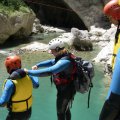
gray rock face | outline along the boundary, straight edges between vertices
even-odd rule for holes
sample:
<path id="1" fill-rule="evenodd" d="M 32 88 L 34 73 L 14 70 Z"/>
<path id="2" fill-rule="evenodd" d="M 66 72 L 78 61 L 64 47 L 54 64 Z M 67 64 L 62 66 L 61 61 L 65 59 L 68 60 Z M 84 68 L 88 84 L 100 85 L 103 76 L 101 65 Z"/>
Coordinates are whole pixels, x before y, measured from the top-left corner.
<path id="1" fill-rule="evenodd" d="M 65 0 L 34 0 L 34 2 L 33 2 L 30 0 L 26 0 L 26 2 L 33 10 L 36 14 L 37 18 L 41 19 L 40 20 L 40 23 L 44 25 L 48 25 L 56 27 L 70 28 L 75 27 L 83 30 L 88 28 L 86 28 L 86 27 L 79 16 L 70 8 L 68 4 L 63 1 Z M 33 4 L 34 3 L 36 4 Z"/>
<path id="2" fill-rule="evenodd" d="M 39 0 L 33 0 L 35 1 L 33 2 L 37 4 L 31 4 L 33 3 L 29 0 L 25 0 L 27 1 L 27 4 L 29 4 L 36 14 L 39 19 L 40 19 L 42 25 L 43 24 L 50 25 L 56 27 L 63 27 L 70 28 L 75 27 L 81 30 L 85 30 L 88 29 L 89 31 L 90 26 L 95 25 L 95 27 L 105 27 L 110 28 L 110 25 L 108 20 L 103 13 L 103 9 L 104 5 L 110 0 L 58 0 Z"/>
<path id="3" fill-rule="evenodd" d="M 109 22 L 104 20 L 107 18 L 104 17 L 103 10 L 104 5 L 110 0 L 74 0 L 76 1 L 72 0 L 64 0 L 78 15 L 82 20 L 84 23 L 88 28 L 89 30 L 90 26 L 95 25 L 97 27 L 103 27 L 107 24 L 108 26 L 108 23 Z M 107 23 L 106 23 L 104 22 L 107 22 Z"/>
<path id="4" fill-rule="evenodd" d="M 4 14 L 6 13 L 0 13 L 0 44 L 2 44 L 12 35 L 19 37 L 24 36 L 30 35 L 31 32 L 33 27 L 33 23 L 35 18 L 35 14 L 33 12 L 25 13 L 17 12 L 19 13 L 15 13 L 14 15 Z"/>

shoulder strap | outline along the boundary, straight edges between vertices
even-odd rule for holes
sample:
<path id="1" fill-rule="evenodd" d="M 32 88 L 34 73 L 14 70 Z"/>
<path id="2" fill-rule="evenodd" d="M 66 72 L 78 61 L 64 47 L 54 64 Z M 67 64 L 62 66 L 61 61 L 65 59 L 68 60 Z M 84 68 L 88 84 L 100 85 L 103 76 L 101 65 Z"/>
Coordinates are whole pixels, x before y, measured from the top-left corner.
<path id="1" fill-rule="evenodd" d="M 69 60 L 73 62 L 74 62 L 77 57 L 71 53 L 68 53 L 68 55 L 61 58 L 62 59 Z"/>
<path id="2" fill-rule="evenodd" d="M 90 87 L 88 95 L 88 109 L 89 107 L 90 98 L 91 90 L 92 86 L 93 88 L 93 83 L 91 81 L 89 87 Z"/>
<path id="3" fill-rule="evenodd" d="M 115 45 L 118 41 L 118 36 L 120 32 L 120 19 L 118 22 L 117 30 L 115 36 Z"/>

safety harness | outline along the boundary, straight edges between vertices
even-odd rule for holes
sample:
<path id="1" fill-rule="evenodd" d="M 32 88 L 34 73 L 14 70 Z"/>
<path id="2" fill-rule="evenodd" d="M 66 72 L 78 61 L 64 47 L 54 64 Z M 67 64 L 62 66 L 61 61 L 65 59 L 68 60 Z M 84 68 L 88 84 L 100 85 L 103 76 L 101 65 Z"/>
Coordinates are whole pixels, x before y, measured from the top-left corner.
<path id="1" fill-rule="evenodd" d="M 59 73 L 53 75 L 52 77 L 53 81 L 55 84 L 56 85 L 64 85 L 69 83 L 74 80 L 74 75 L 76 70 L 76 66 L 74 62 L 72 62 L 71 66 L 68 66 L 70 67 L 66 69 Z M 61 56 L 60 56 L 56 58 L 55 59 L 55 63 L 60 60 L 65 59 L 66 59 L 70 60 L 69 55 L 70 54 L 66 54 Z"/>

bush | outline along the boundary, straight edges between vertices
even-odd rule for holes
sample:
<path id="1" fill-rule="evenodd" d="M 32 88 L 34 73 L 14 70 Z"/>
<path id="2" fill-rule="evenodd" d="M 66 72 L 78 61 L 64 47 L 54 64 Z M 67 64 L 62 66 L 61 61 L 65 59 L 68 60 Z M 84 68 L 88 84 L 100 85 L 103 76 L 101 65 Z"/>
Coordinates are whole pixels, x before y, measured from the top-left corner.
<path id="1" fill-rule="evenodd" d="M 18 9 L 22 6 L 26 6 L 24 2 L 21 0 L 1 0 L 1 3 L 6 6 L 13 7 L 13 9 L 18 10 L 20 10 Z"/>

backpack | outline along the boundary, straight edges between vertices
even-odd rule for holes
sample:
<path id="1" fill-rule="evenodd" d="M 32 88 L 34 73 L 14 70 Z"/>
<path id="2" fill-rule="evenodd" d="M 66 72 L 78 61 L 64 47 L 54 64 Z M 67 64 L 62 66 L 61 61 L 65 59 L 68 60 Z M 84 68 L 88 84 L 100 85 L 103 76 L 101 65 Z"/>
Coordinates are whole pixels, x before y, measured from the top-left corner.
<path id="1" fill-rule="evenodd" d="M 71 61 L 75 62 L 76 66 L 76 69 L 74 82 L 75 88 L 78 93 L 82 93 L 83 94 L 88 92 L 88 107 L 89 109 L 89 104 L 91 89 L 93 86 L 92 79 L 94 76 L 94 67 L 92 63 L 90 61 L 84 60 L 80 57 L 77 57 L 72 54 L 70 54 L 70 57 Z"/>
<path id="2" fill-rule="evenodd" d="M 89 90 L 92 86 L 93 88 L 92 79 L 94 76 L 94 67 L 92 63 L 90 61 L 84 60 L 83 59 L 79 57 L 75 57 L 74 60 L 76 64 L 76 70 L 74 83 L 76 91 L 82 93 L 83 94 L 89 91 Z"/>

